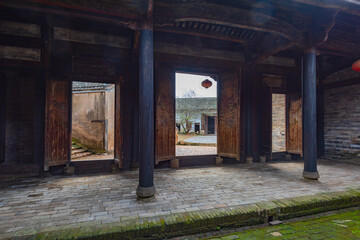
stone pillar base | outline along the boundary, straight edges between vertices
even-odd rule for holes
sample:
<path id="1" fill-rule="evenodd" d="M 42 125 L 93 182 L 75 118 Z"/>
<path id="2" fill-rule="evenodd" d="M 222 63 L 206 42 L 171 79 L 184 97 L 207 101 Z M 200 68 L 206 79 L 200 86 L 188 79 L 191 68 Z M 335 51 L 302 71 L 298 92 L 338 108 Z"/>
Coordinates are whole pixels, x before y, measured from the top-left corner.
<path id="1" fill-rule="evenodd" d="M 309 172 L 303 171 L 303 177 L 307 179 L 314 180 L 320 179 L 318 178 L 320 177 L 318 172 Z"/>
<path id="2" fill-rule="evenodd" d="M 148 198 L 154 196 L 156 192 L 155 186 L 148 187 L 144 187 L 138 186 L 137 189 L 136 193 L 139 198 Z"/>
<path id="3" fill-rule="evenodd" d="M 179 159 L 174 159 L 170 161 L 170 168 L 173 168 L 178 169 L 179 167 Z"/>
<path id="4" fill-rule="evenodd" d="M 260 156 L 260 163 L 266 163 L 266 156 Z"/>
<path id="5" fill-rule="evenodd" d="M 252 156 L 248 156 L 247 158 L 246 156 L 246 163 L 250 164 L 253 163 L 253 157 Z"/>
<path id="6" fill-rule="evenodd" d="M 215 164 L 218 165 L 222 165 L 223 163 L 223 158 L 221 157 L 216 157 L 215 160 Z"/>
<path id="7" fill-rule="evenodd" d="M 75 167 L 73 166 L 69 166 L 69 165 L 65 167 L 64 168 L 64 174 L 67 175 L 74 175 L 75 173 Z"/>

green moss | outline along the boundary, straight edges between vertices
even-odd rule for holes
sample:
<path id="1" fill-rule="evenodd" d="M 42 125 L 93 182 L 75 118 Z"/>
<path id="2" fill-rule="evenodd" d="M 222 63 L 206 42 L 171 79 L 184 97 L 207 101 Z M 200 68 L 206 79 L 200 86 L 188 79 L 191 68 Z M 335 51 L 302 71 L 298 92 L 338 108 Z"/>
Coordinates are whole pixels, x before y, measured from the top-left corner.
<path id="1" fill-rule="evenodd" d="M 77 239 L 81 238 L 88 239 L 136 239 L 140 238 L 155 239 L 167 238 L 198 233 L 202 232 L 213 231 L 220 229 L 262 224 L 266 221 L 268 216 L 272 216 L 275 219 L 286 219 L 318 213 L 331 210 L 360 205 L 360 189 L 351 189 L 348 191 L 333 193 L 325 193 L 309 196 L 292 198 L 239 206 L 235 209 L 219 209 L 195 212 L 174 214 L 157 218 L 147 218 L 139 219 L 135 217 L 122 217 L 120 222 L 105 224 L 81 224 L 81 228 L 70 228 L 64 227 L 44 229 L 36 234 L 36 239 Z M 290 228 L 283 229 L 278 229 L 284 236 L 292 233 L 294 228 L 305 230 L 304 229 L 305 224 L 300 226 L 295 225 Z M 272 237 L 268 232 L 266 237 Z M 354 234 L 358 234 L 357 229 Z M 253 232 L 258 237 L 264 235 L 257 235 Z"/>

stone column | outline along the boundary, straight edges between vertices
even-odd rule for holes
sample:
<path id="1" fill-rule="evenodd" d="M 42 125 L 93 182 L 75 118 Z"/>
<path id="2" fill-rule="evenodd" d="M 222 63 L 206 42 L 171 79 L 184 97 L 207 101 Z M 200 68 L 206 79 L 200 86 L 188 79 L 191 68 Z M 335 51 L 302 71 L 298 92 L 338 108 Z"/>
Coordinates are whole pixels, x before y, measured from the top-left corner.
<path id="1" fill-rule="evenodd" d="M 139 184 L 137 190 L 137 196 L 144 198 L 153 196 L 156 192 L 154 184 L 154 50 L 152 21 L 149 17 L 144 25 L 144 26 L 140 33 L 139 79 Z M 151 5 L 148 9 L 152 9 Z"/>
<path id="2" fill-rule="evenodd" d="M 316 114 L 316 48 L 314 47 L 305 50 L 304 58 L 303 75 L 302 89 L 303 93 L 303 148 L 304 166 L 303 177 L 309 179 L 316 180 L 319 178 L 319 174 L 317 170 L 317 137 Z"/>

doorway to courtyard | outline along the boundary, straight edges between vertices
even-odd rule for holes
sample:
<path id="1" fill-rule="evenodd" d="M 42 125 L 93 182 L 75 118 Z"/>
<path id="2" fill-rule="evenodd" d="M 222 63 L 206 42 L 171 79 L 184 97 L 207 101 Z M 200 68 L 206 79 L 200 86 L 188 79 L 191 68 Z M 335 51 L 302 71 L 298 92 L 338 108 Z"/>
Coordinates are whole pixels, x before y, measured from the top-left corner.
<path id="1" fill-rule="evenodd" d="M 72 142 L 71 161 L 109 160 L 114 158 L 115 134 L 115 84 L 91 82 L 83 82 L 73 81 L 72 86 Z"/>
<path id="2" fill-rule="evenodd" d="M 216 77 L 207 75 L 191 74 L 179 72 L 176 72 L 175 81 L 176 82 L 175 87 L 176 96 L 175 113 L 176 156 L 217 155 L 217 130 L 218 126 L 217 95 L 217 84 Z"/>
<path id="3" fill-rule="evenodd" d="M 272 152 L 285 152 L 286 150 L 286 95 L 284 94 L 277 94 L 273 93 L 272 96 Z"/>

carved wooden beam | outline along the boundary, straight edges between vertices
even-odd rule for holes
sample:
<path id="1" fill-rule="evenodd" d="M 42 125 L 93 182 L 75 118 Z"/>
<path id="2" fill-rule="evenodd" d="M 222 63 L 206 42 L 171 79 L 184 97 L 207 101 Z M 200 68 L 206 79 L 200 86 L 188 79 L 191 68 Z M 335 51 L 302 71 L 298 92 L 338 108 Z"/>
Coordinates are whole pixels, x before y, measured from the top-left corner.
<path id="1" fill-rule="evenodd" d="M 184 5 L 178 8 L 176 7 L 171 8 L 163 6 L 157 6 L 156 10 L 155 27 L 159 28 L 164 27 L 173 27 L 177 24 L 178 25 L 189 23 L 202 23 L 211 24 L 217 26 L 223 26 L 238 29 L 246 29 L 250 30 L 277 34 L 288 40 L 300 45 L 303 40 L 303 33 L 289 23 L 267 15 L 258 12 L 229 7 L 206 3 L 202 4 L 193 3 Z"/>

